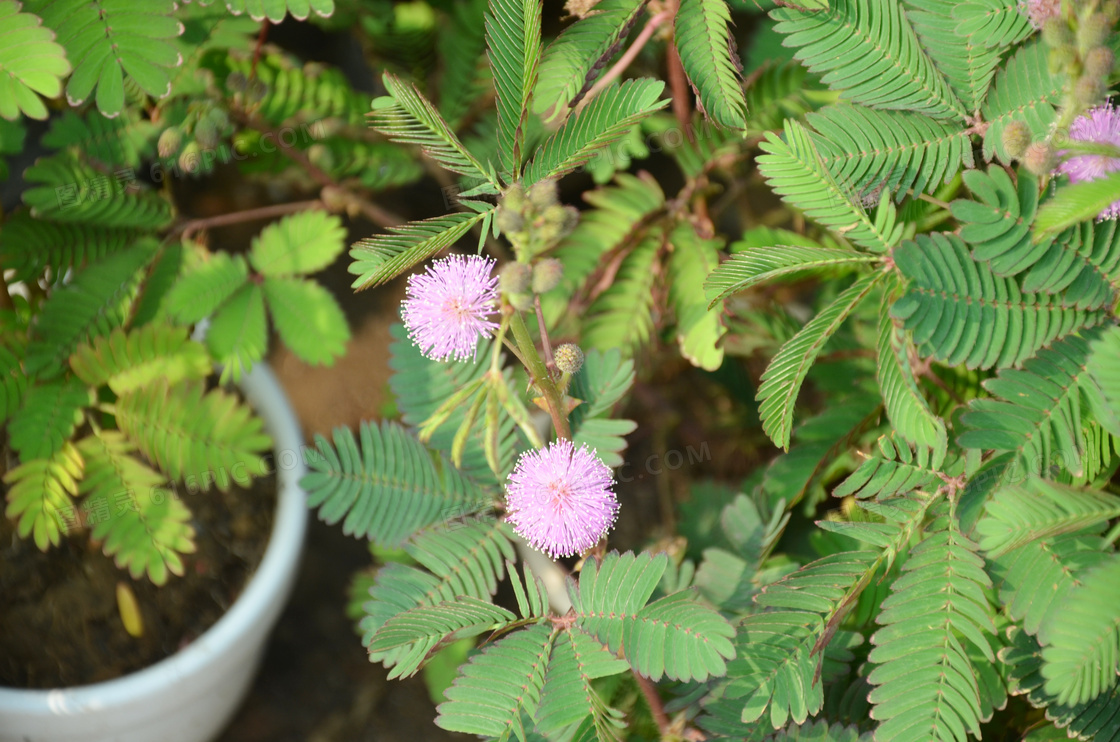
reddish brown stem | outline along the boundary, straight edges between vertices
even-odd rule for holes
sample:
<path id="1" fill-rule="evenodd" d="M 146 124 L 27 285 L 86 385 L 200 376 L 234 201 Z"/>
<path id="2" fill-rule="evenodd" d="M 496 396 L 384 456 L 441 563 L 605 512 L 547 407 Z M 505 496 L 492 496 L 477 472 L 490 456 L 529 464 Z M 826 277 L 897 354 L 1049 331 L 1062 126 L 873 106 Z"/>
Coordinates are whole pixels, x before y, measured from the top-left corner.
<path id="1" fill-rule="evenodd" d="M 191 220 L 184 223 L 179 227 L 183 240 L 188 240 L 193 233 L 199 230 L 225 226 L 263 219 L 269 219 L 310 209 L 325 208 L 322 202 L 317 200 L 294 202 L 273 205 Z"/>
<path id="2" fill-rule="evenodd" d="M 671 730 L 671 722 L 665 710 L 655 685 L 651 680 L 632 670 L 633 675 L 650 709 L 653 719 L 657 725 L 662 738 L 666 738 Z"/>
<path id="3" fill-rule="evenodd" d="M 262 52 L 263 46 L 267 39 L 270 22 L 268 19 L 262 21 L 261 27 L 254 50 L 250 73 L 250 78 L 255 78 L 258 62 Z"/>

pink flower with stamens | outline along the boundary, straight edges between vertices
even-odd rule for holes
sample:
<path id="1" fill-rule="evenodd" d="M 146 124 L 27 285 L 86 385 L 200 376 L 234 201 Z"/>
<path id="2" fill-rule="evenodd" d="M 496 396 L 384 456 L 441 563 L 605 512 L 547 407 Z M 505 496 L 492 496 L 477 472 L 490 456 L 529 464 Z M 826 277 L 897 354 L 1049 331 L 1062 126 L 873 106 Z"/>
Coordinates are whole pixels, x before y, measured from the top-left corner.
<path id="1" fill-rule="evenodd" d="M 1075 120 L 1071 125 L 1069 131 L 1069 139 L 1075 141 L 1109 144 L 1120 148 L 1120 112 L 1109 103 L 1092 109 Z M 1120 158 L 1094 154 L 1073 156 L 1066 159 L 1057 166 L 1057 171 L 1068 175 L 1072 183 L 1089 181 L 1105 177 L 1109 173 L 1120 170 Z M 1109 205 L 1099 214 L 1098 219 L 1114 219 L 1120 216 L 1120 199 Z"/>
<path id="2" fill-rule="evenodd" d="M 496 261 L 478 256 L 452 256 L 433 262 L 424 273 L 409 276 L 406 299 L 403 303 L 402 318 L 409 335 L 425 357 L 439 361 L 454 357 L 457 361 L 474 357 L 480 337 L 491 337 L 498 324 L 488 319 L 496 310 L 498 299 L 498 277 L 492 274 Z"/>
<path id="3" fill-rule="evenodd" d="M 553 442 L 545 449 L 526 452 L 521 457 L 507 484 L 507 520 L 530 545 L 554 558 L 581 554 L 594 546 L 613 527 L 619 507 L 612 487 L 614 483 L 612 471 L 585 444 L 577 449 L 571 441 L 562 439 Z"/>
<path id="4" fill-rule="evenodd" d="M 1060 12 L 1061 0 L 1019 0 L 1019 10 L 1026 15 L 1034 28 L 1039 29 L 1044 25 L 1047 20 L 1058 17 Z"/>

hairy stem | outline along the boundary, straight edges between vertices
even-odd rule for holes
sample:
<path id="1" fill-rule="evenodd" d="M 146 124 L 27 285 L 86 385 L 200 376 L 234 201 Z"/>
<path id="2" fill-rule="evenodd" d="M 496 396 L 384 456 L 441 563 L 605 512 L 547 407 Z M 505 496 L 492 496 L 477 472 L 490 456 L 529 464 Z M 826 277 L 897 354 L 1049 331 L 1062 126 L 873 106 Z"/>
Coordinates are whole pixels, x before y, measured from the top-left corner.
<path id="1" fill-rule="evenodd" d="M 671 730 L 671 724 L 655 685 L 652 681 L 632 669 L 632 673 L 649 707 L 653 719 L 657 725 L 663 739 L 668 737 Z"/>
<path id="2" fill-rule="evenodd" d="M 566 410 L 557 387 L 553 381 L 532 340 L 520 312 L 514 312 L 510 319 L 510 328 L 520 349 L 522 359 L 533 381 L 541 391 L 544 397 L 558 437 L 564 439 L 571 439 L 571 434 Z"/>
<path id="3" fill-rule="evenodd" d="M 629 48 L 619 59 L 593 86 L 577 107 L 577 111 L 582 109 L 598 94 L 620 76 L 633 61 L 658 28 L 673 17 L 673 13 L 667 10 L 652 16 Z"/>
<path id="4" fill-rule="evenodd" d="M 312 209 L 325 209 L 324 205 L 319 199 L 305 201 L 285 203 L 256 208 L 209 217 L 189 220 L 181 225 L 179 229 L 184 240 L 188 240 L 193 233 L 199 230 L 232 225 L 255 220 L 268 219 Z"/>

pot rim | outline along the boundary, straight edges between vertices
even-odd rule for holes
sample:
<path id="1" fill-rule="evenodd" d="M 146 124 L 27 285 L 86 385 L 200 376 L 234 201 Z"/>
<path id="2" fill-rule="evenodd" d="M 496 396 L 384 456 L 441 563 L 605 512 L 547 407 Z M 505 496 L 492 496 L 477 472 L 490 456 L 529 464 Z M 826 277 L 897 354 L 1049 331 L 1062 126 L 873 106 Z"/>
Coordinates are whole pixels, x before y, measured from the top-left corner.
<path id="1" fill-rule="evenodd" d="M 261 615 L 267 612 L 276 592 L 285 590 L 291 573 L 296 569 L 308 520 L 306 497 L 298 483 L 306 471 L 301 428 L 287 397 L 271 369 L 264 362 L 257 362 L 239 385 L 246 399 L 262 419 L 273 441 L 277 479 L 277 506 L 275 519 L 262 561 L 228 611 L 213 625 L 184 649 L 145 668 L 111 680 L 86 685 L 47 689 L 22 689 L 0 686 L 0 715 L 7 713 L 65 715 L 93 709 L 108 710 L 160 694 L 183 678 L 202 672 L 205 668 L 231 653 L 246 636 L 271 630 L 271 626 L 261 626 Z"/>

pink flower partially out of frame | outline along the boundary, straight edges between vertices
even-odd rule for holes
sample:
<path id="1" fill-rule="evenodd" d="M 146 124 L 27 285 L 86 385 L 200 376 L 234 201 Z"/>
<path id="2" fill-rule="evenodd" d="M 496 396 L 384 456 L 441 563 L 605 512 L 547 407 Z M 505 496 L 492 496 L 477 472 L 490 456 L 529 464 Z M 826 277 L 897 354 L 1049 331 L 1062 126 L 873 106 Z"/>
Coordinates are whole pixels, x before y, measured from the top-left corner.
<path id="1" fill-rule="evenodd" d="M 612 471 L 585 444 L 577 449 L 570 440 L 557 440 L 544 449 L 525 452 L 509 477 L 507 488 L 507 520 L 516 532 L 532 546 L 553 558 L 580 554 L 595 546 L 614 524 L 619 507 L 612 487 L 614 483 Z"/>
<path id="2" fill-rule="evenodd" d="M 450 359 L 463 360 L 475 357 L 479 338 L 488 337 L 499 327 L 497 323 L 488 319 L 496 310 L 498 299 L 498 277 L 492 274 L 496 261 L 478 256 L 452 256 L 433 262 L 424 273 L 409 276 L 406 299 L 403 304 L 402 318 L 409 335 L 425 357 L 439 361 Z"/>
<path id="3" fill-rule="evenodd" d="M 1109 103 L 1092 109 L 1075 120 L 1070 126 L 1069 133 L 1070 140 L 1103 144 L 1109 144 L 1120 147 L 1120 112 Z M 1080 155 L 1071 157 L 1058 164 L 1057 171 L 1068 175 L 1072 183 L 1084 182 L 1102 178 L 1112 172 L 1120 170 L 1120 158 L 1110 157 L 1103 155 Z M 1099 215 L 1098 219 L 1114 219 L 1120 216 L 1120 199 L 1107 206 Z"/>

